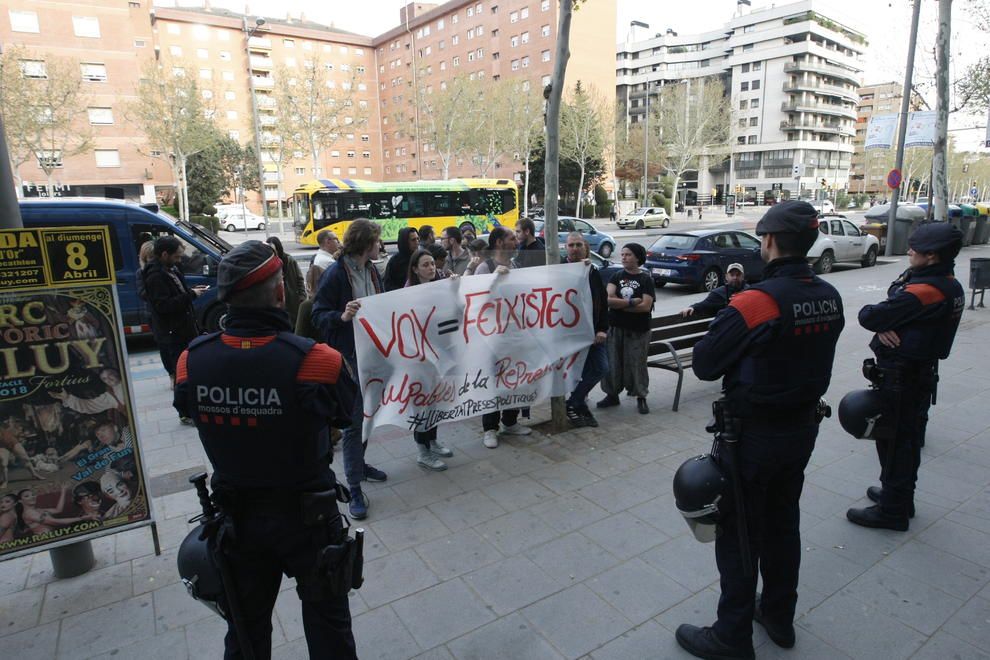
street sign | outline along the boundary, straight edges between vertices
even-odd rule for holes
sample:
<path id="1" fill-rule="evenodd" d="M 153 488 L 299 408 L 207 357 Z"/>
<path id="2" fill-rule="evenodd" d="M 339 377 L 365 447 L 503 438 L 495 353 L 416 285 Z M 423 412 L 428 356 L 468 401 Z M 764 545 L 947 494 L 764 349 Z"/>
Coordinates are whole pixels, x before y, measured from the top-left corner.
<path id="1" fill-rule="evenodd" d="M 970 196 L 975 198 L 978 194 L 979 192 L 978 188 L 974 186 L 975 187 L 971 187 L 970 192 Z"/>
<path id="2" fill-rule="evenodd" d="M 902 180 L 902 176 L 901 171 L 895 168 L 890 171 L 887 176 L 886 182 L 889 188 L 894 189 L 898 188 L 900 185 Z"/>
<path id="3" fill-rule="evenodd" d="M 781 183 L 772 183 L 771 186 L 771 190 L 774 191 L 782 191 L 783 189 L 783 184 Z"/>
<path id="4" fill-rule="evenodd" d="M 736 194 L 726 194 L 725 211 L 726 215 L 734 215 L 735 210 L 736 206 Z"/>

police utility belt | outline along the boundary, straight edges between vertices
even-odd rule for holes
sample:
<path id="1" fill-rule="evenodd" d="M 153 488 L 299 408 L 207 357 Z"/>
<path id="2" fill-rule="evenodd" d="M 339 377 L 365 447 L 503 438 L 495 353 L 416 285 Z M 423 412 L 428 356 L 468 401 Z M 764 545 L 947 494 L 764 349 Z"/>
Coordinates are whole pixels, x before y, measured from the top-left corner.
<path id="1" fill-rule="evenodd" d="M 824 418 L 831 417 L 831 407 L 823 397 L 817 403 L 798 406 L 792 409 L 783 409 L 778 406 L 765 406 L 753 405 L 745 407 L 745 416 L 734 414 L 733 406 L 724 398 L 713 403 L 713 421 L 705 428 L 708 433 L 723 433 L 731 427 L 737 432 L 748 431 L 776 430 L 786 426 L 802 426 L 821 423 Z"/>
<path id="2" fill-rule="evenodd" d="M 269 489 L 238 489 L 221 485 L 213 489 L 213 499 L 224 516 L 224 528 L 236 547 L 236 517 L 256 514 L 263 514 L 283 516 L 298 512 L 304 526 L 320 534 L 318 555 L 313 578 L 335 595 L 345 595 L 352 589 L 359 589 L 363 583 L 363 555 L 364 529 L 356 528 L 354 537 L 349 536 L 350 522 L 339 511 L 337 504 L 350 502 L 349 492 L 340 484 L 334 484 L 334 489 L 314 492 L 297 492 Z"/>
<path id="3" fill-rule="evenodd" d="M 877 364 L 875 358 L 869 358 L 864 360 L 862 369 L 863 375 L 870 381 L 872 388 L 884 391 L 895 390 L 900 390 L 906 387 L 917 387 L 931 392 L 932 403 L 935 403 L 938 382 L 937 361 L 911 362 L 899 362 L 889 366 L 882 367 Z"/>

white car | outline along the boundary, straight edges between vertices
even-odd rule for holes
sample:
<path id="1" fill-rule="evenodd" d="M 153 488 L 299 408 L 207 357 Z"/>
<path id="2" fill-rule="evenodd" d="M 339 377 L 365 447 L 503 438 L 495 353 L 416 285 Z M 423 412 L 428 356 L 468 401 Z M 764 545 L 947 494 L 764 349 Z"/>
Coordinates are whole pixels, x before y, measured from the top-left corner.
<path id="1" fill-rule="evenodd" d="M 624 215 L 617 219 L 616 224 L 621 229 L 625 229 L 629 227 L 633 227 L 637 229 L 643 229 L 647 227 L 656 227 L 665 228 L 669 226 L 670 219 L 665 209 L 661 207 L 640 207 L 629 213 Z"/>
<path id="2" fill-rule="evenodd" d="M 807 259 L 813 266 L 816 273 L 829 273 L 836 262 L 856 262 L 867 268 L 875 265 L 879 251 L 879 241 L 877 237 L 865 233 L 842 215 L 827 215 L 819 218 L 819 235 L 807 255 Z"/>
<path id="3" fill-rule="evenodd" d="M 830 200 L 827 199 L 823 200 L 814 200 L 809 203 L 818 211 L 820 216 L 831 214 L 835 214 L 835 208 L 833 202 Z"/>
<path id="4" fill-rule="evenodd" d="M 264 218 L 249 212 L 245 213 L 239 212 L 230 212 L 220 218 L 221 226 L 227 231 L 232 232 L 240 230 L 265 230 L 265 222 Z"/>

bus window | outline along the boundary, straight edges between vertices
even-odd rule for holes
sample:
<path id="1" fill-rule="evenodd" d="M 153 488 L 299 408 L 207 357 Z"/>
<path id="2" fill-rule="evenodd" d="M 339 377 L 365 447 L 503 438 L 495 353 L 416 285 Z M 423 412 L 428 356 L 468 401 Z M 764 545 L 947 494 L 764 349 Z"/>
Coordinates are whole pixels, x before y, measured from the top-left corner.
<path id="1" fill-rule="evenodd" d="M 411 192 L 401 193 L 401 201 L 397 202 L 396 215 L 404 218 L 421 217 L 425 215 L 425 210 L 424 197 L 423 193 Z"/>
<path id="2" fill-rule="evenodd" d="M 514 190 L 507 190 L 503 189 L 499 191 L 501 197 L 502 205 L 501 212 L 504 213 L 512 211 L 516 209 L 516 194 Z"/>
<path id="3" fill-rule="evenodd" d="M 459 215 L 460 201 L 458 193 L 454 192 L 434 192 L 430 193 L 424 193 L 426 205 L 425 215 L 433 217 L 437 217 Z"/>
<path id="4" fill-rule="evenodd" d="M 309 221 L 309 210 L 308 195 L 303 194 L 295 194 L 293 198 L 293 216 L 294 224 L 298 227 L 304 227 Z"/>
<path id="5" fill-rule="evenodd" d="M 369 217 L 373 219 L 382 219 L 394 217 L 394 212 L 392 202 L 392 195 L 388 193 L 366 193 L 363 198 L 369 203 Z"/>

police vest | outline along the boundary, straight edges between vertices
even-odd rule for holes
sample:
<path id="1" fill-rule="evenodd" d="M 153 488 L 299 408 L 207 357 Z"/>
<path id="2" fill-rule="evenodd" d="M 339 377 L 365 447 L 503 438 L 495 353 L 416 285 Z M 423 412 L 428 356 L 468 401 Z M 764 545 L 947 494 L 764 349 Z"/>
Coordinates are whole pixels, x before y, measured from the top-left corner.
<path id="1" fill-rule="evenodd" d="M 757 333 L 762 323 L 770 323 L 772 335 L 768 340 L 754 343 L 742 358 L 727 375 L 726 386 L 731 399 L 742 404 L 741 413 L 754 406 L 772 406 L 776 407 L 814 405 L 826 391 L 830 381 L 836 344 L 844 323 L 843 304 L 840 296 L 834 287 L 812 274 L 808 266 L 802 263 L 779 266 L 779 275 L 753 285 L 748 289 L 733 296 L 730 303 Z"/>
<path id="2" fill-rule="evenodd" d="M 890 298 L 903 291 L 915 295 L 924 306 L 936 305 L 937 307 L 924 317 L 896 329 L 901 344 L 896 348 L 891 350 L 891 355 L 906 359 L 918 361 L 933 361 L 947 358 L 951 350 L 965 304 L 965 293 L 960 283 L 953 276 L 928 276 L 910 277 L 906 282 L 893 284 L 888 292 Z"/>
<path id="3" fill-rule="evenodd" d="M 214 479 L 237 488 L 310 490 L 314 485 L 331 485 L 334 480 L 329 468 L 330 445 L 326 420 L 308 411 L 299 404 L 296 375 L 315 342 L 283 331 L 265 345 L 246 349 L 225 345 L 220 333 L 198 337 L 188 347 L 186 388 L 200 437 L 215 472 Z"/>

